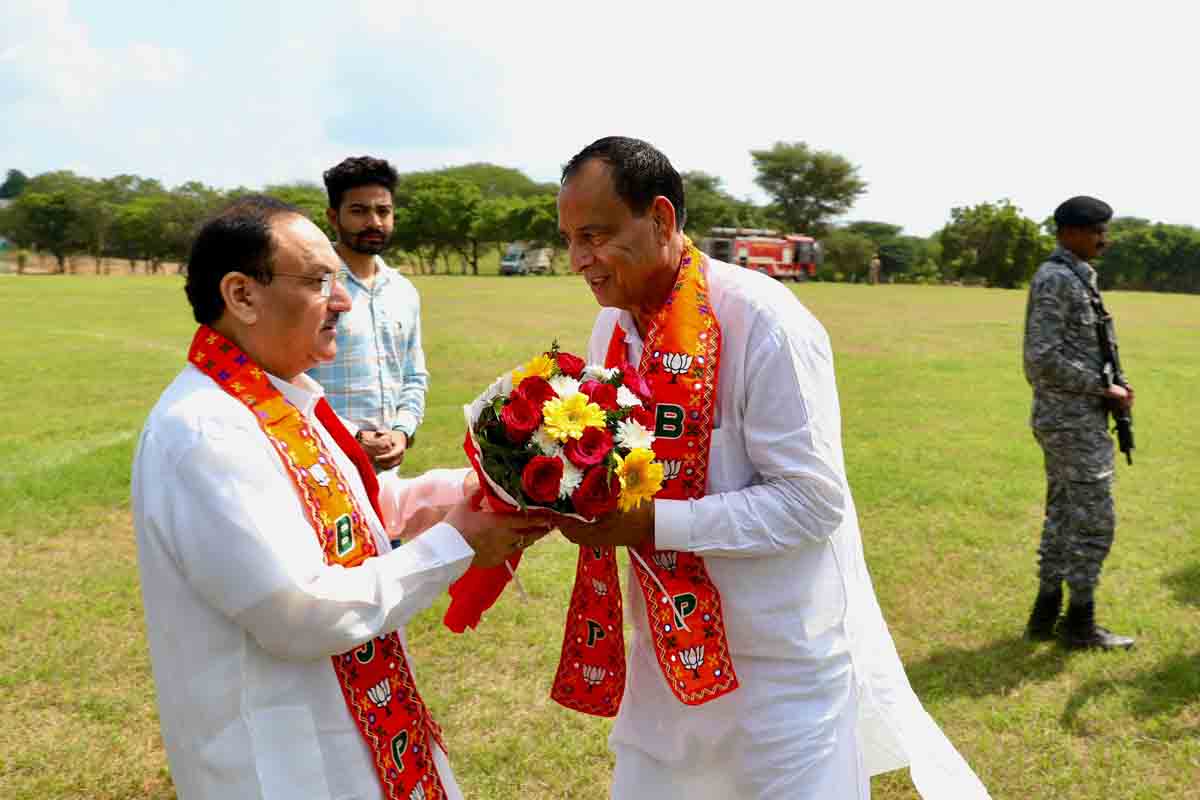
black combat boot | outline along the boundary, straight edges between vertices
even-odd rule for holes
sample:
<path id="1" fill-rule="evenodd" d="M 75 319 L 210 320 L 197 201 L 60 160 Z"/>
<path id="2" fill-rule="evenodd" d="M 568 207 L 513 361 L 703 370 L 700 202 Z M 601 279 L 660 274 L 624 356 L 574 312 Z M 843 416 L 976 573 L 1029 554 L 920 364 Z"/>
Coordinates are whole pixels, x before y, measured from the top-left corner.
<path id="1" fill-rule="evenodd" d="M 1135 642 L 1133 638 L 1115 634 L 1096 624 L 1094 616 L 1094 601 L 1084 604 L 1071 603 L 1063 620 L 1058 629 L 1058 636 L 1062 644 L 1070 649 L 1130 649 Z"/>
<path id="2" fill-rule="evenodd" d="M 1063 598 L 1063 592 L 1061 588 L 1053 591 L 1040 590 L 1035 602 L 1025 632 L 1025 638 L 1030 641 L 1049 641 L 1055 639 L 1055 627 L 1061 609 Z"/>

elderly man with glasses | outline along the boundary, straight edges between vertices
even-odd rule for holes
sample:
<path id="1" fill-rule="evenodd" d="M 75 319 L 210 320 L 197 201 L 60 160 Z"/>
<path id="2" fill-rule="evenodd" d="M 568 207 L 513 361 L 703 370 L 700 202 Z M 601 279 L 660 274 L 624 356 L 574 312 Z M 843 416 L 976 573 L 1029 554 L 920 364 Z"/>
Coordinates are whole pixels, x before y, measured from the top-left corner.
<path id="1" fill-rule="evenodd" d="M 189 257 L 186 290 L 198 326 L 183 370 L 163 393 L 142 431 L 133 468 L 133 509 L 146 623 L 165 747 L 178 796 L 191 800 L 253 798 L 461 798 L 445 756 L 441 733 L 419 693 L 406 649 L 403 626 L 471 565 L 492 566 L 545 530 L 519 515 L 503 516 L 474 510 L 464 497 L 476 488 L 466 470 L 437 470 L 406 482 L 389 473 L 377 478 L 367 457 L 304 370 L 335 357 L 337 318 L 350 307 L 346 291 L 334 278 L 341 264 L 324 234 L 295 209 L 269 197 L 241 198 L 201 229 Z M 405 530 L 420 510 L 449 504 L 451 511 L 426 530 Z M 388 534 L 405 533 L 408 543 L 393 550 Z"/>

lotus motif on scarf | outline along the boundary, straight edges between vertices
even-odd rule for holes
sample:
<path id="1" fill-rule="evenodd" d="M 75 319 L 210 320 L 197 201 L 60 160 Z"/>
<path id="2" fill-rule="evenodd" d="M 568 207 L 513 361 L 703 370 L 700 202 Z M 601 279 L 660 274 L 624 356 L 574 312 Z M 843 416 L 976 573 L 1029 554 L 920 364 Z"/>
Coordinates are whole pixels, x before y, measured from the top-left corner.
<path id="1" fill-rule="evenodd" d="M 665 370 L 672 374 L 671 383 L 677 382 L 677 377 L 688 372 L 691 368 L 693 356 L 684 353 L 674 352 L 664 352 L 661 357 L 661 362 Z"/>
<path id="2" fill-rule="evenodd" d="M 603 667 L 584 664 L 581 668 L 582 675 L 586 683 L 591 687 L 598 685 L 604 678 L 608 671 Z"/>
<path id="3" fill-rule="evenodd" d="M 378 707 L 384 708 L 390 716 L 390 710 L 387 706 L 391 699 L 391 687 L 388 680 L 384 679 L 367 690 L 367 697 Z"/>
<path id="4" fill-rule="evenodd" d="M 678 477 L 681 471 L 682 461 L 679 459 L 666 459 L 661 461 L 664 471 L 664 475 L 663 479 L 664 483 Z"/>
<path id="5" fill-rule="evenodd" d="M 672 572 L 676 569 L 677 561 L 677 551 L 658 551 L 653 554 L 652 559 L 658 567 L 664 570 Z"/>
<path id="6" fill-rule="evenodd" d="M 692 670 L 695 677 L 699 678 L 699 669 L 704 663 L 704 645 L 698 645 L 693 647 L 684 649 L 678 652 L 681 661 L 685 667 Z"/>

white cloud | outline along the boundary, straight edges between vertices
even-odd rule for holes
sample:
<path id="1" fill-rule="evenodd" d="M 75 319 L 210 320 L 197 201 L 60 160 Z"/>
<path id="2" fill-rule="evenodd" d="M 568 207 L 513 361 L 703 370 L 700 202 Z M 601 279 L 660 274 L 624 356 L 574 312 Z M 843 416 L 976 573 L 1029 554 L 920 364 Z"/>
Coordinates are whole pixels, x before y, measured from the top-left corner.
<path id="1" fill-rule="evenodd" d="M 44 122 L 49 117 L 65 118 L 70 125 L 76 117 L 101 111 L 116 92 L 138 91 L 142 86 L 179 88 L 186 77 L 186 58 L 183 53 L 146 42 L 133 42 L 122 48 L 102 49 L 93 44 L 85 26 L 71 16 L 66 0 L 41 0 L 36 4 L 18 2 L 6 7 L 0 19 L 0 25 L 6 32 L 0 44 L 0 64 L 8 78 L 27 86 L 28 94 L 13 110 L 32 114 Z"/>
<path id="2" fill-rule="evenodd" d="M 130 82 L 141 81 L 154 86 L 180 86 L 187 77 L 187 58 L 179 50 L 162 48 L 149 43 L 135 43 L 128 48 L 123 66 L 127 74 L 125 78 Z"/>

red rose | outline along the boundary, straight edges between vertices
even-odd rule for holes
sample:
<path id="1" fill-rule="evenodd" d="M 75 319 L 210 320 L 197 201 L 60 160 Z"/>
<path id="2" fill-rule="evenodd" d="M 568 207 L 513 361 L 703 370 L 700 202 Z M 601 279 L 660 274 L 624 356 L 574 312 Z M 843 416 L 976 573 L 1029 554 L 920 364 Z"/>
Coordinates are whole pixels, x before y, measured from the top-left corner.
<path id="1" fill-rule="evenodd" d="M 559 351 L 556 356 L 557 364 L 560 371 L 564 374 L 576 379 L 580 378 L 585 367 L 584 360 L 572 354 Z"/>
<path id="2" fill-rule="evenodd" d="M 584 430 L 582 438 L 569 440 L 564 449 L 564 454 L 573 464 L 581 469 L 586 469 L 602 462 L 612 449 L 613 445 L 612 435 L 607 430 L 594 427 L 589 427 Z"/>
<path id="3" fill-rule="evenodd" d="M 589 380 L 582 383 L 579 390 L 588 397 L 591 402 L 596 404 L 606 411 L 614 411 L 619 408 L 617 400 L 617 389 L 613 385 L 593 380 Z"/>
<path id="4" fill-rule="evenodd" d="M 539 376 L 530 376 L 523 379 L 516 392 L 524 396 L 540 413 L 546 400 L 554 399 L 557 395 L 547 380 Z"/>
<path id="5" fill-rule="evenodd" d="M 630 409 L 630 413 L 628 418 L 636 421 L 653 434 L 655 427 L 655 412 L 652 406 L 650 407 L 640 406 L 642 407 L 634 407 Z"/>
<path id="6" fill-rule="evenodd" d="M 620 367 L 623 378 L 622 383 L 641 400 L 646 404 L 651 398 L 651 392 L 649 387 L 645 380 L 631 364 L 627 363 L 623 363 Z"/>
<path id="7" fill-rule="evenodd" d="M 604 464 L 592 468 L 585 473 L 579 486 L 573 493 L 571 497 L 575 511 L 584 517 L 593 518 L 609 513 L 616 509 L 620 487 L 619 479 L 614 472 L 610 477 Z"/>
<path id="8" fill-rule="evenodd" d="M 523 444 L 542 423 L 542 415 L 540 407 L 536 407 L 523 395 L 518 392 L 514 392 L 501 411 L 500 417 L 509 440 L 515 444 Z"/>
<path id="9" fill-rule="evenodd" d="M 559 490 L 564 469 L 562 461 L 558 457 L 536 456 L 528 462 L 522 473 L 522 488 L 526 496 L 534 502 L 546 504 L 552 503 L 558 498 Z"/>

